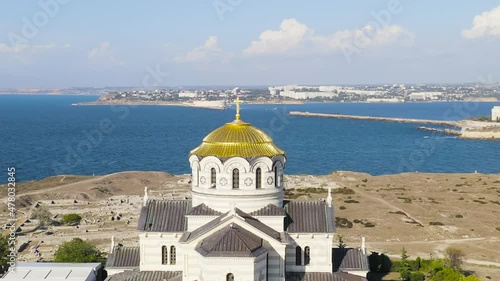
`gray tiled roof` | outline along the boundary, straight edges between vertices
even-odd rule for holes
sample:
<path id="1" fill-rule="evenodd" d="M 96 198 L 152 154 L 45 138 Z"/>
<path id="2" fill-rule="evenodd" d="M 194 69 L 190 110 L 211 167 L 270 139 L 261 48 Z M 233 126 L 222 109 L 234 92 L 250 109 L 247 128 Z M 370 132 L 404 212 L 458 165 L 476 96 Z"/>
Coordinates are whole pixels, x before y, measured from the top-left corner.
<path id="1" fill-rule="evenodd" d="M 138 230 L 152 232 L 184 232 L 187 225 L 185 215 L 191 208 L 191 200 L 148 200 L 146 206 L 142 207 L 138 225 Z"/>
<path id="2" fill-rule="evenodd" d="M 140 262 L 140 247 L 130 247 L 116 246 L 111 254 L 109 254 L 106 265 L 107 267 L 131 268 L 129 269 L 139 268 Z"/>
<path id="3" fill-rule="evenodd" d="M 199 237 L 225 222 L 231 218 L 229 215 L 230 212 L 227 212 L 214 219 L 206 224 L 191 232 L 185 232 L 183 236 L 181 237 L 180 242 L 188 242 L 193 240 Z M 235 214 L 241 217 L 247 223 L 263 232 L 268 235 L 279 241 L 282 239 L 281 234 L 270 227 L 261 222 L 255 218 L 235 207 Z"/>
<path id="4" fill-rule="evenodd" d="M 110 276 L 105 281 L 182 281 L 182 272 L 180 271 L 126 271 L 121 273 Z"/>
<path id="5" fill-rule="evenodd" d="M 284 209 L 276 206 L 277 205 L 271 204 L 270 204 L 265 207 L 250 213 L 250 215 L 255 216 L 286 216 L 286 213 Z"/>
<path id="6" fill-rule="evenodd" d="M 197 247 L 197 249 L 203 256 L 227 256 L 250 257 L 259 255 L 262 253 L 257 254 L 256 251 L 262 248 L 262 239 L 245 229 L 236 224 L 231 224 L 213 234 L 201 241 Z"/>
<path id="7" fill-rule="evenodd" d="M 369 271 L 368 256 L 361 251 L 361 249 L 355 248 L 342 248 L 344 249 L 335 248 L 333 249 L 334 265 L 334 271 L 340 271 L 347 270 L 352 271 L 356 270 L 363 271 Z"/>
<path id="8" fill-rule="evenodd" d="M 286 210 L 289 216 L 287 217 L 285 226 L 288 232 L 293 233 L 335 233 L 335 220 L 333 210 L 333 208 L 328 206 L 325 201 L 290 201 L 285 203 L 284 209 Z"/>
<path id="9" fill-rule="evenodd" d="M 367 279 L 363 277 L 352 275 L 345 273 L 332 273 L 314 272 L 294 273 L 290 272 L 286 274 L 286 280 L 289 281 L 367 281 Z"/>
<path id="10" fill-rule="evenodd" d="M 181 236 L 180 242 L 188 242 L 195 239 L 200 236 L 204 234 L 222 223 L 226 220 L 228 220 L 227 216 L 230 212 L 227 212 L 214 219 L 202 226 L 196 229 L 191 232 L 185 232 L 182 237 Z"/>
<path id="11" fill-rule="evenodd" d="M 206 205 L 204 203 L 192 208 L 187 214 L 187 215 L 200 216 L 218 216 L 222 214 L 221 212 L 215 210 L 210 208 Z"/>

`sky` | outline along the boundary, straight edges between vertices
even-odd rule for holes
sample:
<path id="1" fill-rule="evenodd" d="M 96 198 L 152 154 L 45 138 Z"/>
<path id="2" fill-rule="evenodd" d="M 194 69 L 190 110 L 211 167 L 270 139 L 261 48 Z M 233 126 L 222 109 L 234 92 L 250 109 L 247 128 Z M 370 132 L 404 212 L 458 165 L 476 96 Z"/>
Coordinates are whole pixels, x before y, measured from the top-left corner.
<path id="1" fill-rule="evenodd" d="M 320 1 L 272 0 L 160 0 L 143 1 L 127 0 L 87 1 L 65 0 L 1 0 L 0 5 L 0 88 L 40 88 L 138 86 L 150 87 L 171 86 L 213 86 L 217 85 L 254 86 L 293 84 L 318 85 L 495 82 L 500 81 L 500 2 L 487 0 L 467 1 L 396 0 Z"/>

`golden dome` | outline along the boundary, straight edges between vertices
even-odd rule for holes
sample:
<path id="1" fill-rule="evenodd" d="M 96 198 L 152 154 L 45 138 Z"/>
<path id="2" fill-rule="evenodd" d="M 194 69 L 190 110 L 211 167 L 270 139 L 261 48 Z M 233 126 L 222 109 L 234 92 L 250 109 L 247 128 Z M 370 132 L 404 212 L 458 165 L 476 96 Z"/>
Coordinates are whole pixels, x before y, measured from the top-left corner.
<path id="1" fill-rule="evenodd" d="M 240 103 L 239 96 L 237 96 L 236 103 L 236 120 L 223 126 L 218 128 L 205 137 L 201 145 L 191 151 L 191 155 L 197 155 L 202 157 L 209 156 L 213 156 L 221 158 L 234 157 L 243 157 L 245 158 L 263 156 L 271 157 L 277 155 L 284 155 L 284 151 L 280 149 L 274 144 L 272 139 L 266 133 L 250 124 L 240 120 Z"/>
<path id="2" fill-rule="evenodd" d="M 203 143 L 192 151 L 191 154 L 197 155 L 202 157 L 209 156 L 215 156 L 221 158 L 233 157 L 237 156 L 246 158 L 251 157 L 265 156 L 270 157 L 277 155 L 285 155 L 284 151 L 278 148 L 273 142 L 272 138 L 264 132 L 248 123 L 240 121 L 237 114 L 237 119 L 234 121 L 216 129 L 209 134 L 203 139 Z"/>

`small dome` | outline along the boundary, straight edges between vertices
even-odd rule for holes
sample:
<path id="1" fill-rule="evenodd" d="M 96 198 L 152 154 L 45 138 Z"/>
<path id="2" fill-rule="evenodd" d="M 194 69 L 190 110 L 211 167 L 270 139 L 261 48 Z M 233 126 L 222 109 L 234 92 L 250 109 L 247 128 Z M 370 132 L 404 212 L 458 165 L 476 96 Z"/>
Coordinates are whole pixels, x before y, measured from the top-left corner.
<path id="1" fill-rule="evenodd" d="M 273 142 L 272 138 L 264 132 L 248 123 L 242 121 L 238 119 L 221 127 L 220 127 L 213 131 L 204 138 L 202 144 L 190 152 L 191 155 L 197 155 L 202 157 L 209 156 L 213 156 L 221 158 L 236 157 L 238 156 L 246 158 L 262 156 L 271 157 L 277 155 L 285 155 L 284 151 L 278 148 Z"/>

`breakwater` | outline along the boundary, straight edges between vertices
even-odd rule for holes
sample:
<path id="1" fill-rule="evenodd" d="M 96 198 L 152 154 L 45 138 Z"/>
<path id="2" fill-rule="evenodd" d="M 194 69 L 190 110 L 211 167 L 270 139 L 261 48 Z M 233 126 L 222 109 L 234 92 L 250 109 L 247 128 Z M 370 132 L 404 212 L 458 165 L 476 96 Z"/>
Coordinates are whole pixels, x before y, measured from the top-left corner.
<path id="1" fill-rule="evenodd" d="M 400 118 L 387 117 L 369 116 L 339 114 L 316 113 L 296 111 L 291 111 L 288 115 L 295 116 L 311 117 L 330 118 L 342 119 L 365 120 L 382 121 L 389 122 L 408 123 L 423 124 L 438 125 L 458 128 L 462 127 L 461 123 L 455 121 L 433 120 L 422 119 Z"/>
<path id="2" fill-rule="evenodd" d="M 452 135 L 461 136 L 462 134 L 462 132 L 457 130 L 447 129 L 442 129 L 432 128 L 421 126 L 417 128 L 418 130 L 434 132 L 447 134 Z"/>

